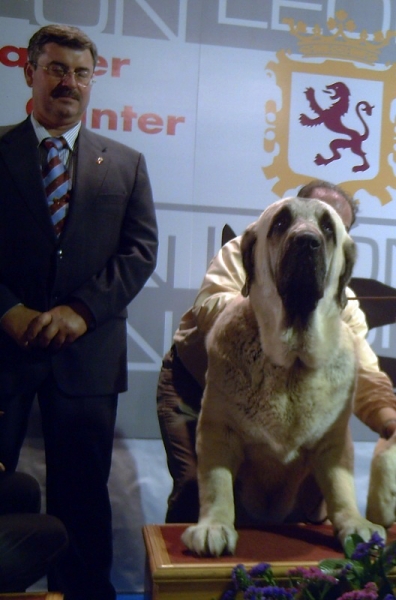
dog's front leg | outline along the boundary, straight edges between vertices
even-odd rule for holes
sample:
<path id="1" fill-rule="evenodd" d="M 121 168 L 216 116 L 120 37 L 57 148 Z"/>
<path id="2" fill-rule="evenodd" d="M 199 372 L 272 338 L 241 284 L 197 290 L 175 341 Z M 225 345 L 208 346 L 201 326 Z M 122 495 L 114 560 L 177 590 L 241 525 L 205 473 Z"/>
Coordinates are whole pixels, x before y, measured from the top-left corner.
<path id="1" fill-rule="evenodd" d="M 380 525 L 374 524 L 363 517 L 359 511 L 356 498 L 353 468 L 353 447 L 349 427 L 345 433 L 339 430 L 327 437 L 315 459 L 315 475 L 323 493 L 327 506 L 329 518 L 333 524 L 334 530 L 344 547 L 347 536 L 355 533 L 359 534 L 364 540 L 368 541 L 373 533 L 377 532 L 385 541 L 386 535 L 384 528 Z"/>
<path id="2" fill-rule="evenodd" d="M 199 495 L 200 501 L 200 514 L 198 524 L 188 527 L 181 537 L 183 541 L 189 549 L 199 555 L 219 556 L 224 553 L 234 553 L 238 536 L 234 526 L 235 515 L 233 485 L 235 476 L 241 461 L 241 447 L 236 435 L 221 423 L 208 421 L 202 413 L 198 428 L 197 445 Z"/>
<path id="3" fill-rule="evenodd" d="M 372 519 L 386 527 L 390 527 L 395 522 L 396 508 L 396 446 L 393 437 L 388 440 L 381 438 L 377 442 L 374 455 L 371 463 L 366 515 L 370 519 Z"/>

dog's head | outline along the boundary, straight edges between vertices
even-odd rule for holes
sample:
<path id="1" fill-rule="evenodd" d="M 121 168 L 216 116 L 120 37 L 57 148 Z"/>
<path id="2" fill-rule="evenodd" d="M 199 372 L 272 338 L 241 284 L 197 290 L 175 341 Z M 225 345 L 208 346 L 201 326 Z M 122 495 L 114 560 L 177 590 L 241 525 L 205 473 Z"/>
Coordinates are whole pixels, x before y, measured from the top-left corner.
<path id="1" fill-rule="evenodd" d="M 345 288 L 351 276 L 356 256 L 355 246 L 337 212 L 330 206 L 317 199 L 285 198 L 269 206 L 262 214 L 259 219 L 246 230 L 242 238 L 241 247 L 243 262 L 246 273 L 246 282 L 243 293 L 248 296 L 252 285 L 257 285 L 261 290 L 273 286 L 281 299 L 290 324 L 298 317 L 304 322 L 315 309 L 320 299 L 327 293 L 332 293 L 340 308 L 344 307 L 346 303 Z"/>

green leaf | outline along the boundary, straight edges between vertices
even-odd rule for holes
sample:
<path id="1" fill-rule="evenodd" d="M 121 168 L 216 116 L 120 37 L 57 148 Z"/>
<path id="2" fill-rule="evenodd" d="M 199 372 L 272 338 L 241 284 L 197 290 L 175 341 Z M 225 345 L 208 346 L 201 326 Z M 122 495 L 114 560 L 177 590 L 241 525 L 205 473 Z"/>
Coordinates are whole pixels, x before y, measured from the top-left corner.
<path id="1" fill-rule="evenodd" d="M 356 562 L 349 559 L 329 558 L 331 559 L 326 559 L 321 561 L 318 566 L 324 573 L 336 576 L 340 570 L 344 569 L 348 565 L 352 564 Z"/>
<path id="2" fill-rule="evenodd" d="M 347 558 L 351 558 L 351 557 L 355 550 L 357 545 L 361 543 L 364 543 L 364 539 L 360 536 L 359 535 L 354 533 L 348 536 L 347 537 L 344 544 L 344 552 Z"/>

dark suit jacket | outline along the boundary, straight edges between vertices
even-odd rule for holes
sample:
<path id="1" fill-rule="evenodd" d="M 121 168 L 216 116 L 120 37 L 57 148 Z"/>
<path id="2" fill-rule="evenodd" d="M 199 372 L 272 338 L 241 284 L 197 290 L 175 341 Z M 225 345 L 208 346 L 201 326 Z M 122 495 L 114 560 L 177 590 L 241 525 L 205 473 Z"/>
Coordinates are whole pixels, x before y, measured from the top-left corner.
<path id="1" fill-rule="evenodd" d="M 0 127 L 0 250 L 0 316 L 17 303 L 42 311 L 77 298 L 87 305 L 94 317 L 94 327 L 69 347 L 55 353 L 45 350 L 22 351 L 4 332 L 0 332 L 0 393 L 16 393 L 35 385 L 49 364 L 62 391 L 75 395 L 113 393 L 125 390 L 127 381 L 126 360 L 126 307 L 141 289 L 155 268 L 157 248 L 157 228 L 150 184 L 143 155 L 130 148 L 81 128 L 78 140 L 78 155 L 72 196 L 67 222 L 59 240 L 55 236 L 46 202 L 40 169 L 36 137 L 29 119 L 14 127 Z"/>

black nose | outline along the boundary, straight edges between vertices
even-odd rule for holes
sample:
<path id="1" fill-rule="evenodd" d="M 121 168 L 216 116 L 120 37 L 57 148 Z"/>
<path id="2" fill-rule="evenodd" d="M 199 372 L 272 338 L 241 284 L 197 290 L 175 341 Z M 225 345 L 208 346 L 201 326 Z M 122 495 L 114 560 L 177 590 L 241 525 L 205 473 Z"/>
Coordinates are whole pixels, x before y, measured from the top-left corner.
<path id="1" fill-rule="evenodd" d="M 318 250 L 321 246 L 321 241 L 319 237 L 314 234 L 309 232 L 305 232 L 305 233 L 297 235 L 296 236 L 293 241 L 294 246 L 301 250 L 314 250 L 312 251 Z"/>

